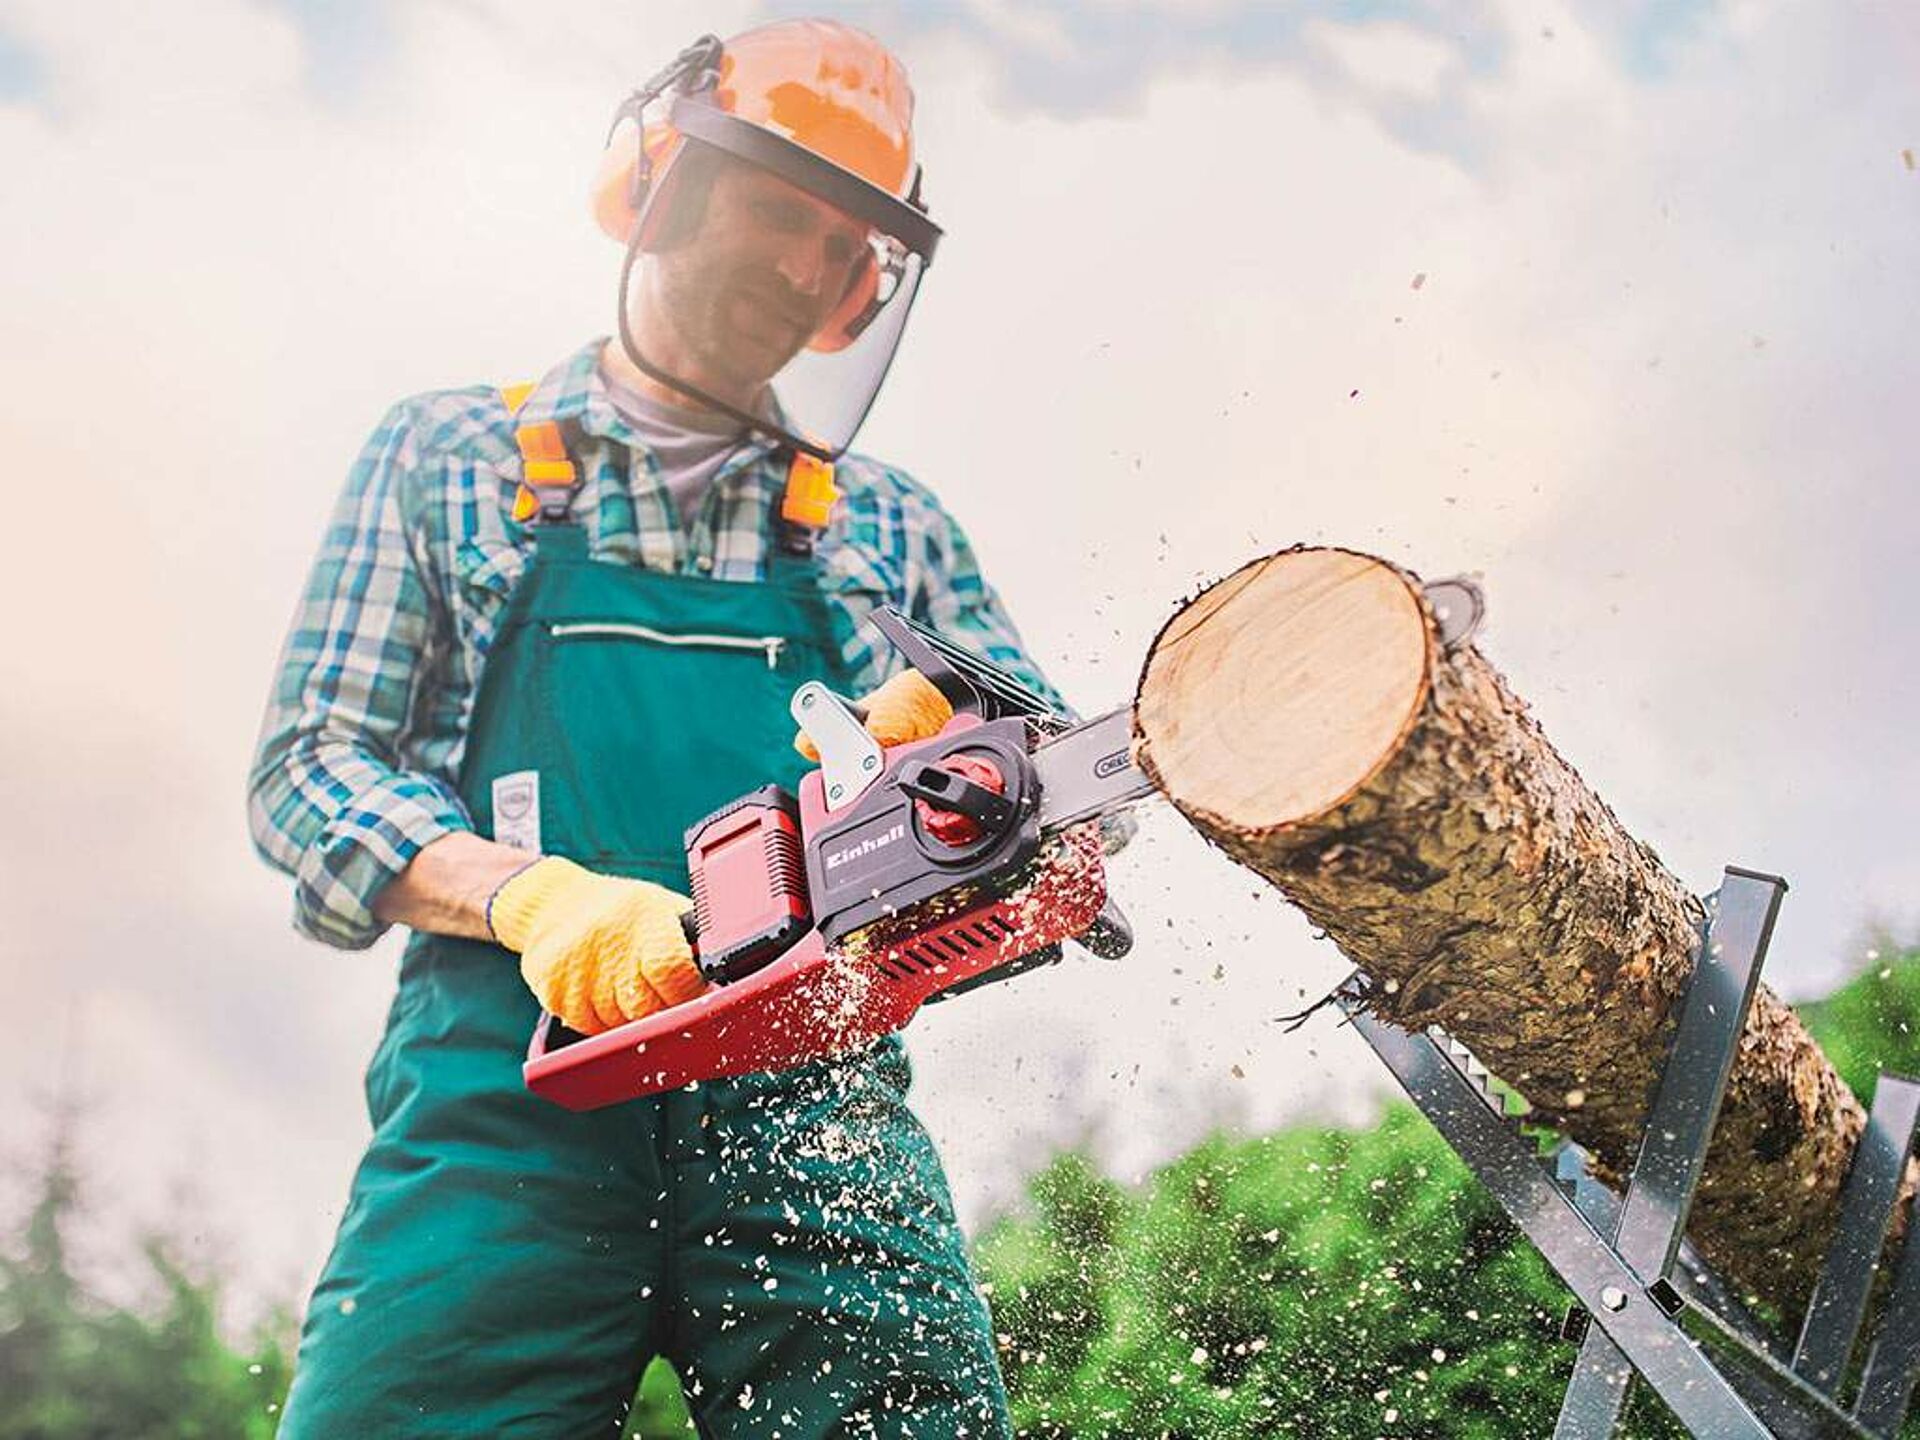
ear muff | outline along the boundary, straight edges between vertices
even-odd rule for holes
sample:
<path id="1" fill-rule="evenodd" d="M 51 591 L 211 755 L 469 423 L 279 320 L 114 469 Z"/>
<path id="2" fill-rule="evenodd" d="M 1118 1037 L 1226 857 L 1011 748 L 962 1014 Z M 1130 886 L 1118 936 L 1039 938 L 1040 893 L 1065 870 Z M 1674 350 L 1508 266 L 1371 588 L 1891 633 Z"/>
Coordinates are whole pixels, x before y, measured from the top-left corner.
<path id="1" fill-rule="evenodd" d="M 603 232 L 623 246 L 631 241 L 653 179 L 662 175 L 683 144 L 681 135 L 663 122 L 646 126 L 643 143 L 640 129 L 630 120 L 617 125 L 603 152 L 591 186 L 590 199 L 595 222 Z"/>

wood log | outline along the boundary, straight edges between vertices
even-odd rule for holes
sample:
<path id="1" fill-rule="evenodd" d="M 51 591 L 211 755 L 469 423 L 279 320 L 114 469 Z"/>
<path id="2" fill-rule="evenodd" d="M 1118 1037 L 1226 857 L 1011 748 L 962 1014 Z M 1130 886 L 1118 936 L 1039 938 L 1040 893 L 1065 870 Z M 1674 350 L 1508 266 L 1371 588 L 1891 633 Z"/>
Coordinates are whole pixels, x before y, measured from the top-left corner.
<path id="1" fill-rule="evenodd" d="M 1154 640 L 1135 693 L 1135 748 L 1146 773 L 1209 841 L 1274 884 L 1374 980 L 1378 1013 L 1408 1028 L 1441 1025 L 1618 1177 L 1629 1172 L 1704 918 L 1702 903 L 1635 838 L 1550 744 L 1524 704 L 1471 643 L 1447 649 L 1417 577 L 1375 557 L 1339 549 L 1298 547 L 1250 563 L 1185 603 Z M 1810 1291 L 1837 1217 L 1839 1193 L 1865 1114 L 1789 1008 L 1762 985 L 1743 1037 L 1689 1227 L 1696 1244 L 1728 1277 L 1778 1304 L 1795 1305 Z"/>

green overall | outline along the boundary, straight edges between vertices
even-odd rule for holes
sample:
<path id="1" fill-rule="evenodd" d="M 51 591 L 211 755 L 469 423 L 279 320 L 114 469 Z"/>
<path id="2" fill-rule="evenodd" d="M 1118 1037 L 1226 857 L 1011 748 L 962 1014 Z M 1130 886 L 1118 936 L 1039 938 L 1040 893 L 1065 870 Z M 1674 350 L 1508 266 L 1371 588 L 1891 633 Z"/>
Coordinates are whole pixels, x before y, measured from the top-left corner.
<path id="1" fill-rule="evenodd" d="M 526 1093 L 519 1070 L 538 1009 L 511 954 L 494 944 L 416 933 L 406 949 L 388 1028 L 366 1075 L 373 1134 L 306 1320 L 282 1437 L 616 1436 L 641 1369 L 657 1353 L 676 1365 L 702 1436 L 999 1436 L 1011 1433 L 985 1309 L 973 1288 L 942 1170 L 930 1140 L 907 1107 L 908 1062 L 896 1036 L 849 1060 L 717 1083 L 576 1115 Z M 545 523 L 486 663 L 460 784 L 479 833 L 493 834 L 493 779 L 537 770 L 543 851 L 685 889 L 684 826 L 767 780 L 798 781 L 787 698 L 809 677 L 847 689 L 841 646 L 845 616 L 825 601 L 809 561 L 775 553 L 762 584 L 671 574 L 590 559 L 580 525 Z"/>

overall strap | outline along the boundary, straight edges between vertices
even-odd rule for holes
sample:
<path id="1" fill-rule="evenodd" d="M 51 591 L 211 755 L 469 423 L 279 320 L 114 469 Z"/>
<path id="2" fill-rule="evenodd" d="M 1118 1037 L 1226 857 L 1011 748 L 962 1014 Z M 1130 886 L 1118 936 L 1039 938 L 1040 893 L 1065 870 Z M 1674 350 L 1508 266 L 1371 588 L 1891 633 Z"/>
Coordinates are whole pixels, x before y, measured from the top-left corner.
<path id="1" fill-rule="evenodd" d="M 569 457 L 560 423 L 548 420 L 517 426 L 514 437 L 522 459 L 522 476 L 511 515 L 516 522 L 544 525 L 572 523 L 571 508 L 582 484 L 576 467 Z M 532 383 L 501 387 L 499 394 L 510 415 L 516 416 L 535 387 Z"/>
<path id="2" fill-rule="evenodd" d="M 775 525 L 775 542 L 767 554 L 767 578 L 797 576 L 810 571 L 817 537 L 828 525 L 834 505 L 840 497 L 833 464 L 798 449 L 791 454 Z M 517 426 L 514 437 L 522 459 L 522 476 L 511 515 L 517 523 L 578 528 L 570 512 L 583 483 L 568 451 L 567 437 L 560 422 L 546 420 Z M 499 393 L 509 415 L 516 415 L 536 387 L 532 382 L 501 387 Z"/>

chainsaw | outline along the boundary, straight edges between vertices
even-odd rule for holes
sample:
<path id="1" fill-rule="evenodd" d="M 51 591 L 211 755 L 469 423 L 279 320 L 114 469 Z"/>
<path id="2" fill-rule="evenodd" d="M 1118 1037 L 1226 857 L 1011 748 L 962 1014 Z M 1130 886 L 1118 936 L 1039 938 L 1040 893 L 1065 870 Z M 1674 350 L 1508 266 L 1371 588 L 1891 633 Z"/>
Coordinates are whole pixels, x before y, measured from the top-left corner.
<path id="1" fill-rule="evenodd" d="M 814 741 L 821 760 L 792 793 L 775 784 L 749 792 L 688 828 L 685 839 L 693 909 L 684 919 L 697 964 L 711 988 L 691 1000 L 596 1035 L 583 1037 L 547 1013 L 538 1022 L 523 1071 L 530 1090 L 569 1109 L 587 1110 L 720 1077 L 779 1070 L 862 1047 L 908 1024 L 922 1006 L 1056 962 L 1067 939 L 1106 959 L 1129 951 L 1132 931 L 1106 892 L 1102 823 L 1152 789 L 1130 754 L 1130 709 L 1072 725 L 1015 677 L 894 610 L 872 617 L 885 640 L 943 693 L 955 714 L 936 737 L 885 748 L 866 732 L 860 709 L 818 681 L 801 685 L 792 696 L 791 713 Z"/>

